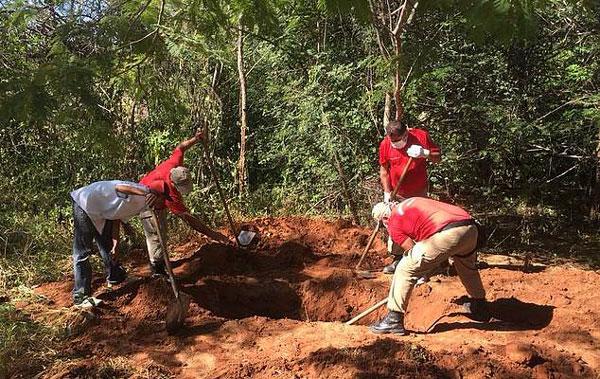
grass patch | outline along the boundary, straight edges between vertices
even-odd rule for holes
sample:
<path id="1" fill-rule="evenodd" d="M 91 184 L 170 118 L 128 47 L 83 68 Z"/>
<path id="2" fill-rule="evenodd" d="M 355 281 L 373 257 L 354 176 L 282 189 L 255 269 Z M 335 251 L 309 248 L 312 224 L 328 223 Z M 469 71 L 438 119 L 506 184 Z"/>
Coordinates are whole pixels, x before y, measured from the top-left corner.
<path id="1" fill-rule="evenodd" d="M 23 377 L 28 377 L 42 370 L 46 364 L 48 364 L 56 353 L 56 349 L 59 339 L 59 330 L 47 326 L 34 321 L 27 315 L 15 309 L 13 305 L 9 303 L 0 304 L 0 377 L 6 377 L 8 373 L 15 374 L 14 368 L 18 368 L 25 371 L 18 373 Z"/>
<path id="2" fill-rule="evenodd" d="M 71 234 L 72 224 L 67 220 L 61 219 L 61 213 L 58 209 L 43 215 L 37 215 L 18 213 L 6 215 L 0 219 L 0 291 L 6 291 L 20 285 L 25 285 L 29 286 L 43 282 L 55 280 L 70 270 L 70 263 L 72 238 Z"/>

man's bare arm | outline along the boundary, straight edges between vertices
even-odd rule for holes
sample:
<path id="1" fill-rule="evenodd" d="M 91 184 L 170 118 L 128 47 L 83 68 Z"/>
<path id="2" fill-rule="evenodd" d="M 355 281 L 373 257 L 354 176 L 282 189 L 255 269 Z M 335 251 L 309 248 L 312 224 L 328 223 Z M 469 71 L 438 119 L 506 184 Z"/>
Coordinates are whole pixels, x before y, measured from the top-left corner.
<path id="1" fill-rule="evenodd" d="M 411 249 L 412 249 L 415 244 L 413 240 L 409 238 L 405 238 L 407 239 L 400 245 L 402 249 L 406 252 Z"/>
<path id="2" fill-rule="evenodd" d="M 135 187 L 123 184 L 119 184 L 115 186 L 116 191 L 129 195 L 144 196 L 146 204 L 153 209 L 158 202 L 158 201 L 162 199 L 162 195 L 153 190 L 147 189 L 149 190 L 142 189 Z"/>
<path id="3" fill-rule="evenodd" d="M 191 147 L 204 138 L 203 132 L 199 130 L 198 130 L 194 136 L 192 138 L 185 140 L 178 144 L 177 148 L 178 148 L 184 152 Z"/>
<path id="4" fill-rule="evenodd" d="M 115 186 L 115 189 L 119 192 L 126 194 L 131 195 L 145 196 L 148 192 L 142 189 L 135 187 L 123 184 L 119 184 Z"/>
<path id="5" fill-rule="evenodd" d="M 389 171 L 385 166 L 381 165 L 380 166 L 380 179 L 382 187 L 384 192 L 391 193 L 393 189 L 390 182 L 390 178 Z"/>
<path id="6" fill-rule="evenodd" d="M 114 260 L 118 260 L 119 245 L 120 239 L 120 227 L 121 221 L 119 220 L 113 220 L 112 225 L 112 244 L 111 255 Z"/>
<path id="7" fill-rule="evenodd" d="M 432 152 L 428 157 L 429 160 L 433 163 L 439 163 L 441 160 L 441 152 Z"/>
<path id="8" fill-rule="evenodd" d="M 185 212 L 186 213 L 177 214 L 177 216 L 184 220 L 191 228 L 199 232 L 216 241 L 225 243 L 229 243 L 231 241 L 227 237 L 222 234 L 211 229 L 205 225 L 205 224 L 192 214 Z"/>

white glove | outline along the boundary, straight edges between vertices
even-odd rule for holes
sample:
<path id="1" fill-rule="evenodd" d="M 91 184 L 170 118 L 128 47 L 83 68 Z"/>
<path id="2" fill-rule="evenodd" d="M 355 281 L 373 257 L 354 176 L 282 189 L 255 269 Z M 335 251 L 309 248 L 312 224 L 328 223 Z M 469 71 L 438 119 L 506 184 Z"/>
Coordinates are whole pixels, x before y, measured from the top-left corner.
<path id="1" fill-rule="evenodd" d="M 391 193 L 389 192 L 384 192 L 384 202 L 389 202 L 391 197 Z"/>
<path id="2" fill-rule="evenodd" d="M 407 153 L 410 157 L 415 158 L 427 158 L 430 154 L 430 150 L 426 149 L 419 145 L 412 145 L 407 149 Z"/>

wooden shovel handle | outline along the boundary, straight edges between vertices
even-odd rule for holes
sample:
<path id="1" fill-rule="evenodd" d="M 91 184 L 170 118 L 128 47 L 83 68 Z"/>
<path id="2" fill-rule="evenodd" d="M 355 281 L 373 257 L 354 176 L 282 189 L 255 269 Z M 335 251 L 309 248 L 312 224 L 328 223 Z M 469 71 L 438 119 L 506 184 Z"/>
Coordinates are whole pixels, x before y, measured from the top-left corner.
<path id="1" fill-rule="evenodd" d="M 358 270 L 362 262 L 369 250 L 380 228 L 381 222 L 378 222 L 375 228 L 370 237 L 368 242 L 358 263 L 355 268 L 356 272 Z M 398 191 L 400 186 L 405 178 L 408 170 L 414 158 L 410 157 L 402 173 L 396 186 L 390 196 L 390 200 L 394 200 Z"/>
<path id="2" fill-rule="evenodd" d="M 390 196 L 391 201 L 395 200 L 398 191 L 400 187 L 404 180 L 409 168 L 412 163 L 413 159 L 413 157 L 409 157 L 408 161 L 404 168 L 402 173 L 397 183 Z"/>
<path id="3" fill-rule="evenodd" d="M 383 299 L 377 303 L 353 318 L 345 323 L 347 325 L 352 325 L 356 322 L 365 317 L 387 303 L 388 299 L 387 298 Z"/>
<path id="4" fill-rule="evenodd" d="M 234 223 L 231 215 L 229 209 L 226 199 L 219 182 L 218 176 L 215 170 L 213 162 L 209 152 L 207 139 L 207 135 L 202 140 L 202 142 L 207 160 L 207 163 L 215 184 L 219 193 L 231 230 L 239 247 L 241 245 L 238 237 L 239 233 Z"/>
<path id="5" fill-rule="evenodd" d="M 354 270 L 358 270 L 363 261 L 371 246 L 379 230 L 381 223 L 378 222 L 370 237 L 366 246 L 362 254 L 360 259 L 357 264 Z"/>
<path id="6" fill-rule="evenodd" d="M 179 289 L 174 276 L 166 244 L 163 235 L 163 231 L 160 226 L 159 219 L 156 211 L 152 209 L 152 218 L 154 225 L 156 231 L 158 236 L 162 251 L 166 270 L 169 277 L 172 289 L 177 300 L 180 298 Z"/>

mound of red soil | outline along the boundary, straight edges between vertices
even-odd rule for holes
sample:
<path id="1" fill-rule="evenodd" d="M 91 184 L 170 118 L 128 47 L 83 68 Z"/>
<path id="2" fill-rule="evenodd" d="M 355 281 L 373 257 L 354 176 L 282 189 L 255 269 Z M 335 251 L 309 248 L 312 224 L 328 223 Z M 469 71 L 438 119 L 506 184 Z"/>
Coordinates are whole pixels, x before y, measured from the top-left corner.
<path id="1" fill-rule="evenodd" d="M 86 361 L 77 366 L 75 358 L 121 359 L 129 365 L 113 377 L 136 376 L 151 369 L 185 378 L 270 378 L 279 376 L 304 378 L 389 377 L 482 377 L 509 378 L 593 377 L 600 366 L 600 298 L 597 290 L 600 280 L 599 273 L 571 268 L 546 268 L 530 274 L 490 264 L 482 273 L 494 319 L 489 323 L 477 323 L 465 317 L 461 304 L 465 291 L 457 277 L 435 276 L 430 282 L 415 288 L 406 317 L 406 327 L 413 332 L 408 336 L 379 337 L 364 327 L 384 314 L 385 307 L 360 321 L 358 326 L 345 326 L 343 322 L 387 296 L 391 277 L 381 274 L 368 281 L 352 272 L 371 230 L 356 227 L 344 220 L 336 222 L 292 217 L 288 218 L 260 218 L 249 223 L 261 236 L 252 248 L 243 250 L 198 239 L 176 248 L 175 271 L 183 291 L 191 297 L 192 301 L 185 327 L 176 336 L 168 336 L 163 325 L 166 309 L 173 296 L 167 281 L 148 278 L 146 269 L 132 272 L 143 277 L 107 292 L 99 278 L 94 289 L 107 303 L 95 311 L 98 321 L 64 342 L 63 359 L 71 359 L 72 366 L 48 368 L 48 376 L 66 378 L 83 369 L 88 377 L 100 377 L 99 368 Z M 70 305 L 71 282 L 46 284 L 38 289 L 51 309 Z M 367 257 L 363 267 L 379 270 L 387 259 L 384 242 L 378 238 L 374 250 Z M 21 366 L 20 376 L 27 376 L 28 372 Z"/>

